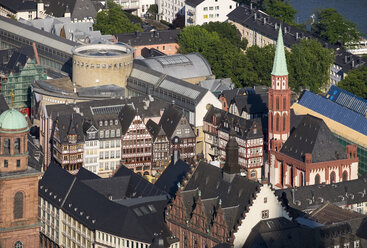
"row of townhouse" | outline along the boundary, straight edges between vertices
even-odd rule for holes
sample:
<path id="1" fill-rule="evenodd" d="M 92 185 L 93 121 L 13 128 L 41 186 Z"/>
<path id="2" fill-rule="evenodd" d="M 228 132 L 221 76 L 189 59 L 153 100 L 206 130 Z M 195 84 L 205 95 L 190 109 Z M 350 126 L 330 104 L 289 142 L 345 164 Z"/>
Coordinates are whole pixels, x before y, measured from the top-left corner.
<path id="1" fill-rule="evenodd" d="M 263 160 L 264 152 L 264 139 L 260 119 L 247 120 L 238 116 L 229 113 L 211 105 L 204 119 L 204 134 L 205 150 L 204 157 L 209 161 L 218 161 L 223 164 L 226 159 L 226 153 L 225 149 L 229 139 L 230 128 L 233 128 L 236 135 L 235 137 L 239 147 L 238 162 L 240 164 L 242 171 L 246 173 L 248 178 L 258 180 L 262 178 L 262 170 L 264 162 Z"/>
<path id="2" fill-rule="evenodd" d="M 172 141 L 175 136 L 181 140 L 178 148 L 181 154 L 181 158 L 189 163 L 193 162 L 195 155 L 196 136 L 186 117 L 181 110 L 157 100 L 152 101 L 142 96 L 125 100 L 83 102 L 72 105 L 52 105 L 44 107 L 44 112 L 41 116 L 40 139 L 41 147 L 45 154 L 44 170 L 50 161 L 54 160 L 65 169 L 74 173 L 79 169 L 83 167 L 97 174 L 109 176 L 122 164 L 142 175 L 151 175 L 154 168 L 164 166 L 169 163 L 174 145 Z M 156 149 L 164 150 L 157 154 Z M 158 136 L 159 131 L 162 135 Z"/>
<path id="3" fill-rule="evenodd" d="M 166 193 L 125 167 L 121 167 L 112 178 L 102 178 L 82 168 L 76 175 L 72 175 L 56 164 L 52 162 L 39 183 L 39 197 L 38 206 L 39 220 L 42 224 L 40 232 L 41 247 L 94 247 L 103 248 L 108 247 L 129 248 L 133 247 L 148 248 L 158 239 L 163 240 L 164 248 L 179 248 L 178 240 L 170 233 L 164 223 L 162 213 L 169 199 Z"/>

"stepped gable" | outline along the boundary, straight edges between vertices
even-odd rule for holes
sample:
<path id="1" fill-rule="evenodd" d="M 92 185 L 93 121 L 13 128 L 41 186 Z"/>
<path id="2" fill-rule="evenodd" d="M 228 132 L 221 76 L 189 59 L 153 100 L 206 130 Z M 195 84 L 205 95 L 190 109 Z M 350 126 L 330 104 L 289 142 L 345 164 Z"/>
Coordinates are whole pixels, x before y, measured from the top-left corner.
<path id="1" fill-rule="evenodd" d="M 280 152 L 288 156 L 304 162 L 306 153 L 312 154 L 312 162 L 315 163 L 344 159 L 348 158 L 347 157 L 345 148 L 340 144 L 335 136 L 331 132 L 324 122 L 325 121 L 307 114 L 300 123 L 292 133 L 283 146 Z"/>
<path id="2" fill-rule="evenodd" d="M 218 210 L 219 204 L 224 212 L 225 219 L 228 226 L 228 231 L 232 230 L 247 208 L 251 203 L 253 199 L 253 195 L 257 193 L 261 185 L 260 183 L 248 179 L 239 175 L 235 175 L 231 183 L 223 179 L 223 173 L 221 169 L 201 161 L 186 184 L 184 188 L 181 192 L 188 216 L 190 216 L 199 195 L 202 202 L 208 201 L 203 205 L 209 221 L 213 219 L 214 210 Z"/>

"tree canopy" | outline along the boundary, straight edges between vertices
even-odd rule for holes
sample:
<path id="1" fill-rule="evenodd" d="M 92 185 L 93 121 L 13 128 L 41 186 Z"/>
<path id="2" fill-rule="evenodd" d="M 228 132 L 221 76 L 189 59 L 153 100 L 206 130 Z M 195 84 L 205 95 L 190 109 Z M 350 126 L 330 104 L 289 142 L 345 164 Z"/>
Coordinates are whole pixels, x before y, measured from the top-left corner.
<path id="1" fill-rule="evenodd" d="M 226 39 L 230 41 L 231 43 L 237 47 L 245 50 L 247 46 L 248 41 L 244 38 L 242 38 L 240 33 L 234 24 L 233 24 L 226 22 L 210 22 L 201 26 L 209 32 L 215 32 L 219 35 L 221 39 Z"/>
<path id="2" fill-rule="evenodd" d="M 329 71 L 330 67 L 334 60 L 334 56 L 333 51 L 325 48 L 315 39 L 311 39 L 309 40 L 301 40 L 301 42 L 294 44 L 291 48 L 291 52 L 288 56 L 287 60 L 289 75 L 289 84 L 291 88 L 297 92 L 299 92 L 303 89 L 308 89 L 314 92 L 318 92 L 324 87 L 325 87 L 329 80 Z"/>
<path id="3" fill-rule="evenodd" d="M 363 98 L 367 99 L 367 66 L 365 65 L 350 71 L 346 77 L 338 83 L 338 87 L 339 87 L 348 91 Z"/>
<path id="4" fill-rule="evenodd" d="M 225 38 L 225 34 L 219 34 L 215 31 L 209 32 L 206 28 L 199 26 L 187 27 L 181 31 L 178 42 L 180 46 L 180 52 L 184 54 L 186 53 L 197 52 L 203 55 L 208 61 L 211 66 L 213 74 L 218 78 L 231 78 L 237 87 L 244 87 L 258 85 L 270 85 L 272 67 L 275 54 L 275 49 L 274 45 L 268 45 L 261 48 L 257 46 L 252 46 L 246 49 L 246 53 L 237 47 L 236 42 Z M 287 60 L 289 75 L 289 84 L 292 89 L 299 92 L 303 89 L 309 89 L 314 92 L 319 92 L 321 88 L 325 86 L 329 79 L 329 69 L 334 59 L 332 51 L 323 47 L 317 40 L 303 40 L 299 43 L 293 45 L 291 52 L 286 51 Z"/>
<path id="5" fill-rule="evenodd" d="M 340 14 L 334 9 L 328 8 L 330 9 L 323 9 L 317 12 L 314 22 L 311 27 L 312 32 L 316 35 L 332 44 L 336 44 L 340 42 L 343 46 L 344 45 L 349 42 L 359 41 L 361 34 L 356 28 L 356 24 L 347 20 Z"/>
<path id="6" fill-rule="evenodd" d="M 131 33 L 137 31 L 143 31 L 139 23 L 133 24 L 129 19 L 120 6 L 112 1 L 108 1 L 108 10 L 104 10 L 98 13 L 96 18 L 96 22 L 94 25 L 94 30 L 100 30 L 102 34 L 110 34 L 112 35 L 122 33 Z"/>
<path id="7" fill-rule="evenodd" d="M 289 25 L 295 24 L 294 22 L 296 14 L 298 11 L 293 8 L 289 2 L 290 1 L 274 0 L 264 0 L 262 6 L 262 10 L 273 17 L 285 22 L 286 23 L 291 24 Z"/>

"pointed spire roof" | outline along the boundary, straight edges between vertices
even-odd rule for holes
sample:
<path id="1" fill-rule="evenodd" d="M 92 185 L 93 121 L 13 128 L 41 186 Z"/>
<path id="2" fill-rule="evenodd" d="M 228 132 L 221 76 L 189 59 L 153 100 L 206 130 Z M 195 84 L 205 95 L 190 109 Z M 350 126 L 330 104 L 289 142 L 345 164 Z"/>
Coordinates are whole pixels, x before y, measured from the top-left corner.
<path id="1" fill-rule="evenodd" d="M 285 55 L 284 42 L 283 44 L 282 28 L 280 24 L 277 42 L 275 55 L 272 72 L 271 74 L 275 76 L 283 76 L 288 75 L 288 73 Z"/>

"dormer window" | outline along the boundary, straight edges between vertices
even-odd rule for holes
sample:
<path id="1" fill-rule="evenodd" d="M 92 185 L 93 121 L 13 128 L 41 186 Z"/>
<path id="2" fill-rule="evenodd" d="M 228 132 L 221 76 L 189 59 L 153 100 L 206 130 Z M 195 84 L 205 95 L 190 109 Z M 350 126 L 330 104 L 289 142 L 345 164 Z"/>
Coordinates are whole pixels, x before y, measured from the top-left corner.
<path id="1" fill-rule="evenodd" d="M 118 125 L 118 120 L 115 120 L 115 125 Z"/>
<path id="2" fill-rule="evenodd" d="M 113 120 L 110 120 L 110 125 L 113 125 Z"/>
<path id="3" fill-rule="evenodd" d="M 103 122 L 101 121 L 99 121 L 99 126 L 103 126 Z"/>
<path id="4" fill-rule="evenodd" d="M 107 120 L 104 122 L 105 126 L 109 125 L 108 124 L 108 121 Z"/>

